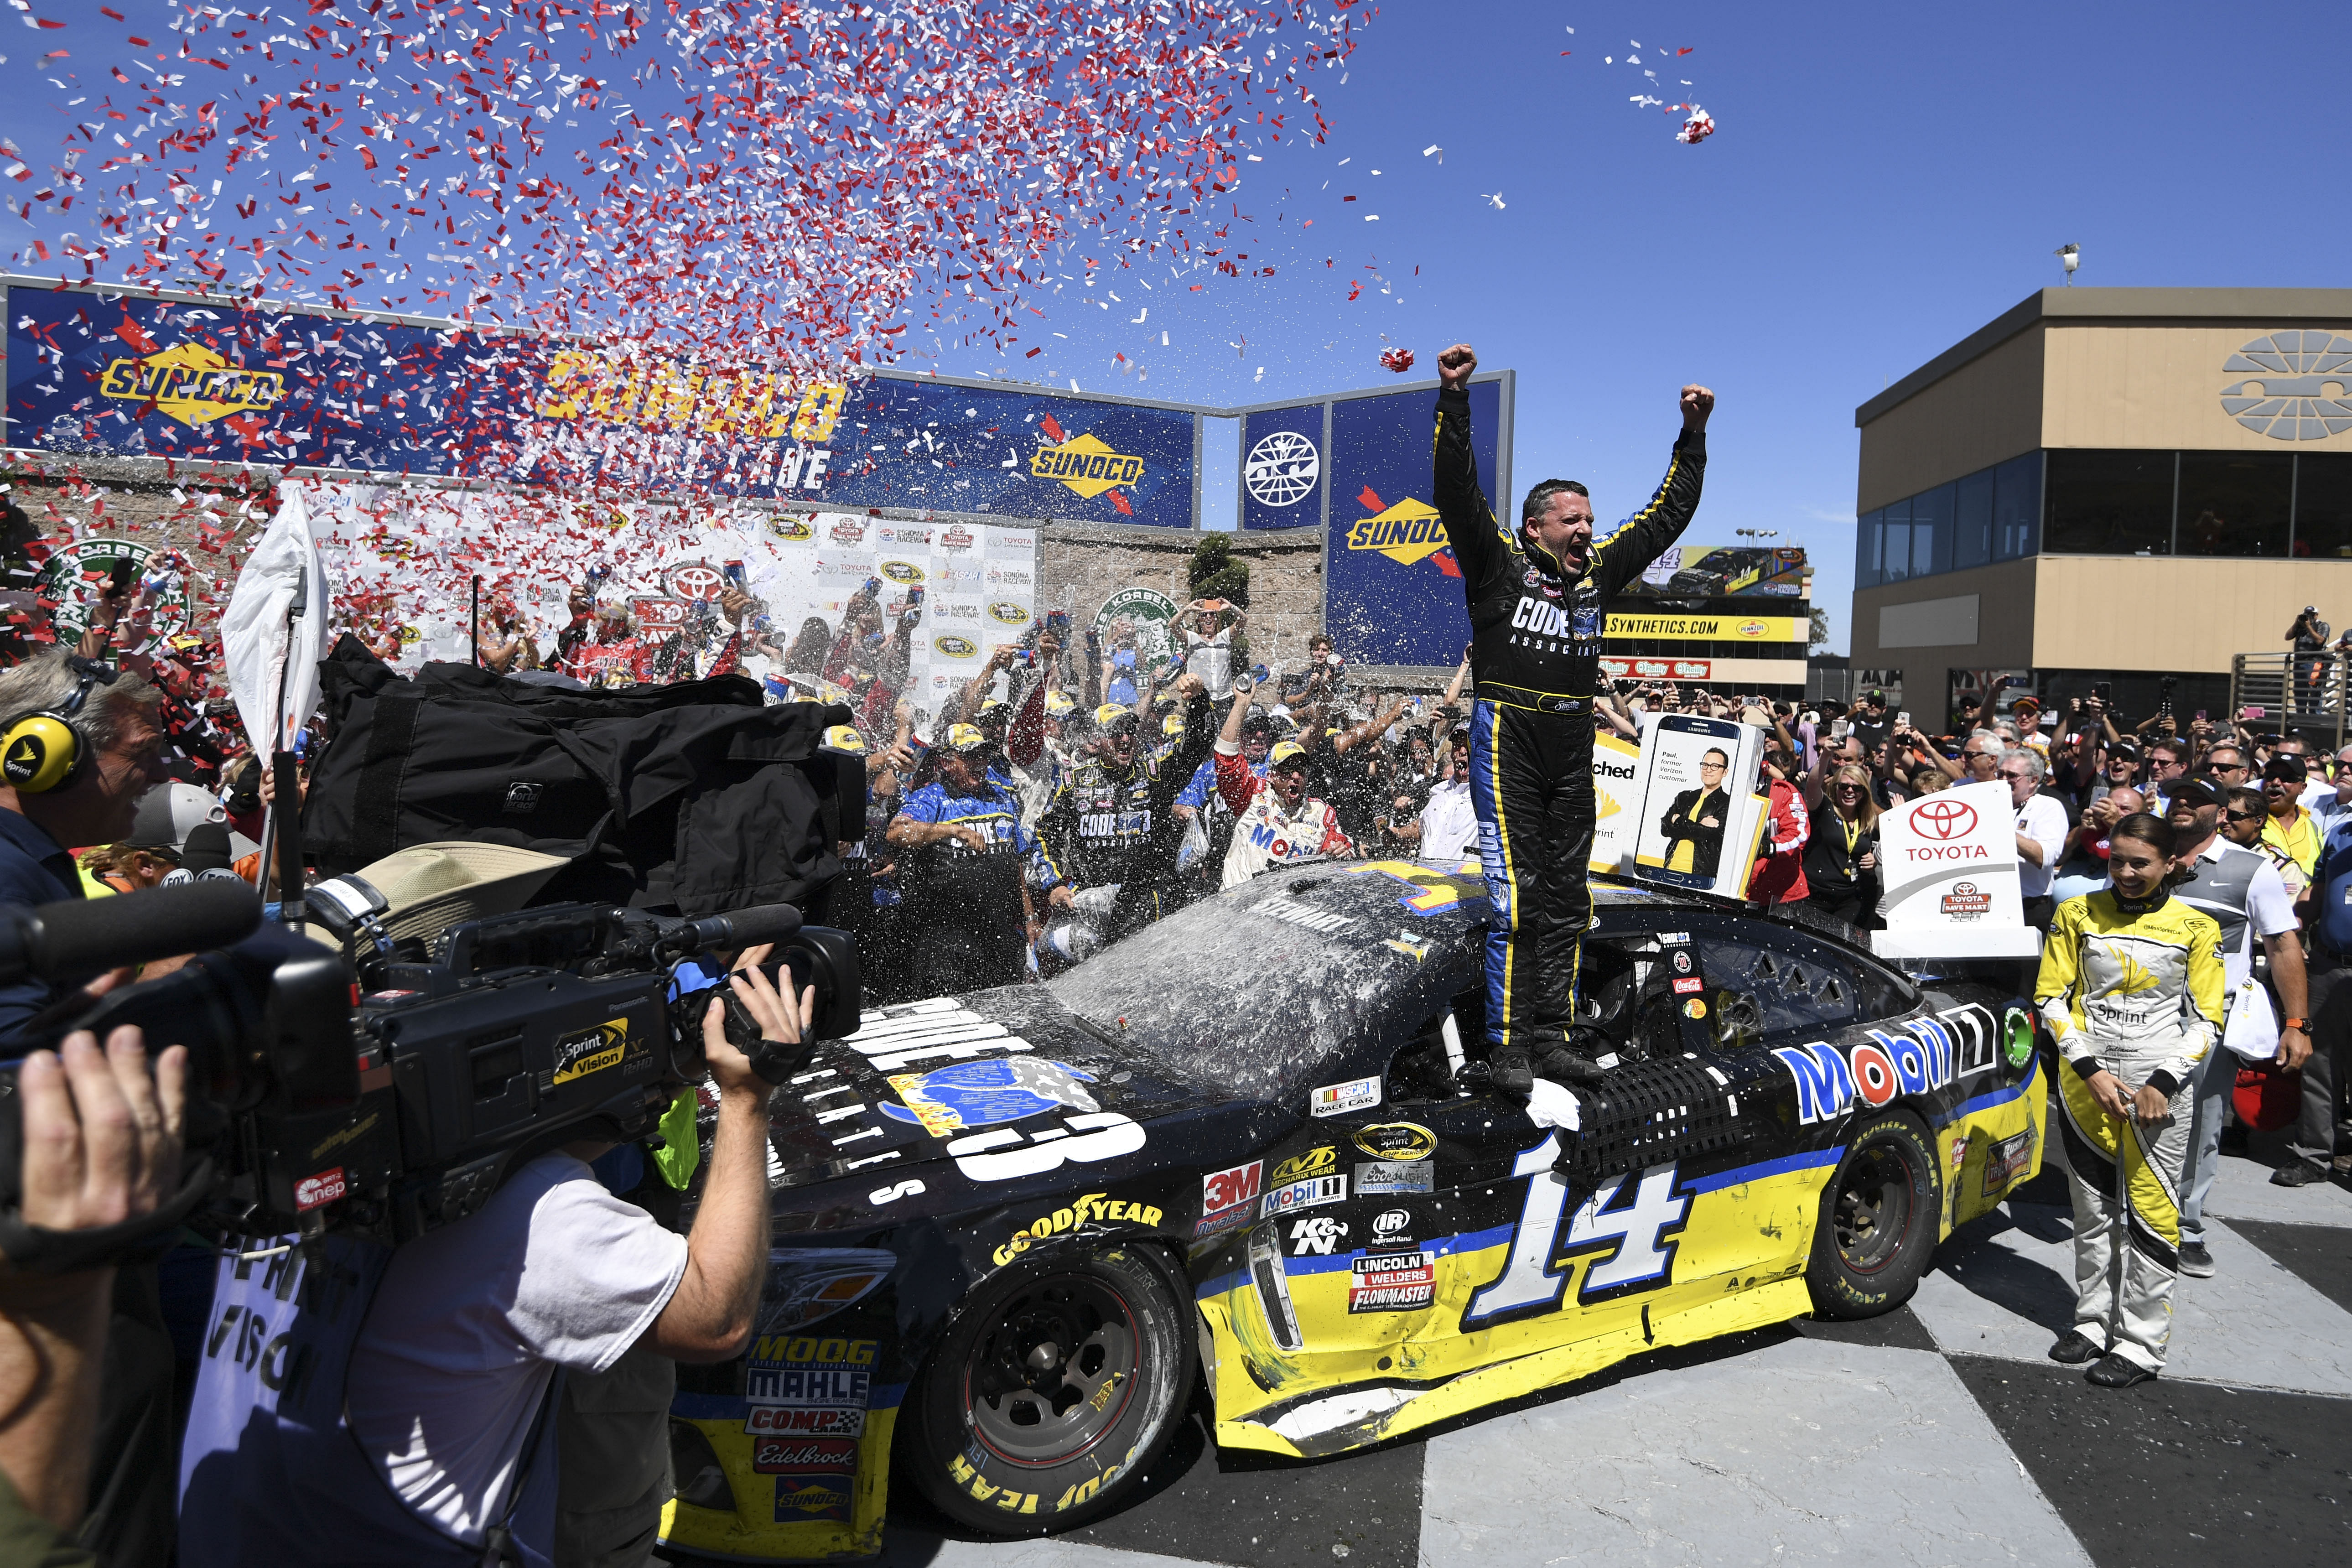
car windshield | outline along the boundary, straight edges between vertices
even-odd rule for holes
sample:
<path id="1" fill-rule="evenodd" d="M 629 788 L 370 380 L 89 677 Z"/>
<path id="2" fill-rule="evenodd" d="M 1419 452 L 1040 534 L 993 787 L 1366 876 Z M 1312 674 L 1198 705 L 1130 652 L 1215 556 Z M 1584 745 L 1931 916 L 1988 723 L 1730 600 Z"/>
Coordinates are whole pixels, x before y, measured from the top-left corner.
<path id="1" fill-rule="evenodd" d="M 1388 1029 L 1401 1010 L 1422 1006 L 1428 994 L 1444 994 L 1445 963 L 1434 954 L 1445 938 L 1437 922 L 1414 922 L 1423 929 L 1395 931 L 1369 912 L 1389 896 L 1335 903 L 1293 900 L 1267 879 L 1245 893 L 1213 898 L 1156 922 L 1047 984 L 1055 997 L 1106 1035 L 1130 1041 L 1171 1072 L 1204 1090 L 1253 1098 L 1284 1097 L 1334 1081 L 1330 1065 L 1349 1043 Z"/>

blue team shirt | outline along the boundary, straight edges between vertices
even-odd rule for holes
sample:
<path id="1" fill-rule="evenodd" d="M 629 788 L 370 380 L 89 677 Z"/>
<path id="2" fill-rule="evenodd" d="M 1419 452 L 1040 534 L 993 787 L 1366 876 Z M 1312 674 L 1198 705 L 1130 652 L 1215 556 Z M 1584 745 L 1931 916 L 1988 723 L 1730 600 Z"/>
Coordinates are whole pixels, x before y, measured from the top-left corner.
<path id="1" fill-rule="evenodd" d="M 32 907 L 85 896 L 71 855 L 37 824 L 17 812 L 0 809 L 0 904 Z M 16 1060 L 23 1052 L 13 1041 L 24 1024 L 48 1005 L 53 996 L 49 986 L 37 979 L 0 987 L 0 1065 Z"/>
<path id="2" fill-rule="evenodd" d="M 938 779 L 908 794 L 898 814 L 912 821 L 964 824 L 980 830 L 990 843 L 988 854 L 1017 856 L 1024 863 L 1034 886 L 1048 890 L 1063 880 L 1045 846 L 1021 824 L 1018 798 L 992 776 L 975 795 L 957 795 Z M 924 847 L 949 861 L 979 859 L 982 854 L 958 841 L 950 840 Z"/>

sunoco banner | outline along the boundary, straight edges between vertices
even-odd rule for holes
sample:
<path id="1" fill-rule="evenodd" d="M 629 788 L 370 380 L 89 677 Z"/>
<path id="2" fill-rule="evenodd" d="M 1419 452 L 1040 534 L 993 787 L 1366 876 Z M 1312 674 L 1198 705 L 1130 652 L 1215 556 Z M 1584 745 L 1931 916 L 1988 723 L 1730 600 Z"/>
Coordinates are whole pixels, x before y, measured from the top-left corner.
<path id="1" fill-rule="evenodd" d="M 884 374 L 856 383 L 793 384 L 764 373 L 720 374 L 671 360 L 486 329 L 136 297 L 18 282 L 7 288 L 6 445 L 48 451 L 323 468 L 377 474 L 804 500 L 813 503 L 1188 527 L 1193 522 L 1196 416 L 1193 410 Z"/>

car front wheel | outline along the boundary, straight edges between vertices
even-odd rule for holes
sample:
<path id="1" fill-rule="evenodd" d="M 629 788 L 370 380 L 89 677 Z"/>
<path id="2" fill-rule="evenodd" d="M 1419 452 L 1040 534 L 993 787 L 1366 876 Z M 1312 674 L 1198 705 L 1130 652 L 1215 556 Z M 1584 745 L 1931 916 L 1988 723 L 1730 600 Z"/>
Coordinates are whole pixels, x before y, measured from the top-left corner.
<path id="1" fill-rule="evenodd" d="M 937 1347 L 902 1409 L 902 1458 L 909 1476 L 936 1507 L 961 1526 L 997 1536 L 1028 1536 L 1072 1528 L 1118 1508 L 1173 1439 L 1192 1385 L 1197 1356 L 1191 1306 L 1171 1262 L 1155 1248 L 1129 1247 L 1097 1253 L 1068 1252 L 1019 1263 L 987 1279 Z"/>
<path id="2" fill-rule="evenodd" d="M 1885 1111 L 1857 1121 L 1847 1152 L 1825 1191 L 1807 1279 L 1818 1317 L 1866 1319 L 1898 1308 L 1914 1294 L 1937 1243 L 1942 1204 L 1939 1169 L 1928 1131 L 1908 1112 Z"/>

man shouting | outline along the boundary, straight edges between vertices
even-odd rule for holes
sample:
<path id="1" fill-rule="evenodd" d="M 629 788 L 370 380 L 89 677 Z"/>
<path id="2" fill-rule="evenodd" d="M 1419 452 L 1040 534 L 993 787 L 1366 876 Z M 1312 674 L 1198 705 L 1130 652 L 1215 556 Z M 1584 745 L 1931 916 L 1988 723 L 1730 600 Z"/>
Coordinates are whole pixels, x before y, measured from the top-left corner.
<path id="1" fill-rule="evenodd" d="M 1570 1047 L 1582 936 L 1591 920 L 1587 867 L 1596 819 L 1591 761 L 1604 607 L 1687 527 L 1699 500 L 1713 392 L 1695 384 L 1680 389 L 1682 428 L 1665 475 L 1649 504 L 1596 545 L 1588 489 L 1575 480 L 1545 479 L 1526 495 L 1516 533 L 1500 525 L 1477 481 L 1467 387 L 1477 360 L 1467 343 L 1442 352 L 1434 449 L 1434 499 L 1465 583 L 1473 633 L 1472 795 L 1479 826 L 1483 872 L 1494 916 L 1486 944 L 1487 1052 L 1496 1084 L 1507 1092 L 1528 1094 L 1535 1076 L 1591 1079 L 1601 1069 Z"/>

